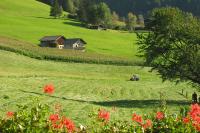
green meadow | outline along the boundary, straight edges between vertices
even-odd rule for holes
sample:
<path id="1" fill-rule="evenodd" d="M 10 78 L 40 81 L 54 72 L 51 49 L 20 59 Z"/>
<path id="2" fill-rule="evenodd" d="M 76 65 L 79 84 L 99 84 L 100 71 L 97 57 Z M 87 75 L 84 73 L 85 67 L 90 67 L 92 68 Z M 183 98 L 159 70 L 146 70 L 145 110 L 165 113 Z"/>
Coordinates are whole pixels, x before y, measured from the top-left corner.
<path id="1" fill-rule="evenodd" d="M 96 112 L 99 108 L 105 108 L 112 112 L 111 119 L 130 119 L 133 112 L 144 113 L 150 112 L 157 108 L 160 104 L 160 92 L 165 93 L 169 110 L 178 111 L 180 105 L 188 105 L 189 103 L 185 95 L 187 91 L 189 99 L 194 90 L 190 86 L 183 84 L 176 85 L 170 82 L 163 82 L 156 73 L 149 73 L 150 68 L 146 67 L 142 67 L 103 65 L 75 63 L 66 63 L 47 61 L 43 61 L 34 59 L 13 53 L 4 51 L 0 51 L 0 63 L 1 61 L 0 70 L 0 95 L 1 115 L 3 115 L 4 111 L 16 109 L 16 104 L 24 104 L 31 103 L 30 97 L 39 97 L 42 102 L 48 103 L 53 106 L 56 103 L 61 104 L 65 114 L 70 117 L 78 123 L 83 122 L 89 122 L 88 114 L 94 111 Z M 52 96 L 43 95 L 43 89 L 44 85 L 49 83 L 54 84 L 55 92 Z M 138 73 L 141 77 L 141 81 L 137 82 L 132 82 L 128 80 L 133 73 Z M 182 89 L 184 90 L 184 94 L 182 96 Z"/>
<path id="2" fill-rule="evenodd" d="M 47 103 L 53 106 L 57 103 L 61 104 L 63 109 L 63 113 L 74 120 L 77 125 L 89 122 L 88 113 L 95 112 L 100 108 L 104 108 L 110 111 L 112 120 L 121 119 L 131 120 L 131 113 L 138 112 L 139 114 L 151 112 L 158 108 L 160 104 L 160 93 L 165 93 L 167 104 L 168 109 L 172 111 L 179 111 L 179 106 L 190 104 L 191 95 L 196 90 L 186 83 L 176 84 L 168 81 L 163 82 L 158 73 L 154 72 L 149 72 L 152 68 L 138 66 L 102 65 L 107 63 L 94 64 L 97 59 L 101 58 L 106 62 L 105 60 L 123 61 L 142 62 L 137 55 L 136 34 L 113 30 L 103 31 L 90 30 L 82 27 L 80 23 L 69 19 L 55 19 L 49 17 L 49 13 L 50 7 L 35 0 L 0 0 L 0 48 L 5 50 L 0 50 L 0 116 L 5 115 L 5 111 L 16 111 L 16 104 L 25 104 L 32 105 L 31 98 L 38 97 L 43 103 Z M 80 53 L 75 51 L 51 49 L 38 47 L 39 39 L 46 35 L 63 35 L 68 38 L 75 37 L 83 38 L 87 43 L 86 53 Z M 40 60 L 47 57 L 51 58 L 58 57 L 64 59 L 69 57 L 72 58 L 77 57 L 85 60 L 96 59 L 93 64 L 79 63 L 52 61 Z M 42 87 L 50 83 L 55 86 L 55 92 L 52 96 L 44 95 Z M 129 81 L 130 77 L 134 74 L 140 75 L 141 80 L 137 82 L 133 82 Z"/>
<path id="3" fill-rule="evenodd" d="M 26 0 L 26 2 L 23 0 L 14 0 L 16 1 L 8 0 L 0 0 L 0 15 L 1 13 L 0 22 L 0 36 L 12 37 L 12 38 L 25 41 L 37 45 L 39 44 L 39 39 L 44 36 L 51 35 L 63 35 L 68 38 L 83 38 L 87 43 L 87 52 L 92 53 L 96 53 L 121 57 L 123 57 L 135 60 L 139 58 L 136 57 L 137 46 L 135 45 L 136 37 L 135 33 L 130 33 L 110 30 L 106 31 L 100 31 L 92 30 L 81 27 L 81 23 L 68 19 L 56 19 L 49 17 L 50 7 L 35 0 Z"/>

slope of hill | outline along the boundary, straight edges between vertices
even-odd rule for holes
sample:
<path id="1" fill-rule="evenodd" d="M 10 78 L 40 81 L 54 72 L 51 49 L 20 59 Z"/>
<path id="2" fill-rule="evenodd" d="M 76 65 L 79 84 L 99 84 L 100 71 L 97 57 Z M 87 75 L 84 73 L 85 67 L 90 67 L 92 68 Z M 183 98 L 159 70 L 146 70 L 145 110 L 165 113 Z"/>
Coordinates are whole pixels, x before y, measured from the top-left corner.
<path id="1" fill-rule="evenodd" d="M 0 15 L 1 13 L 0 20 L 0 36 L 4 36 L 24 41 L 36 44 L 34 45 L 40 44 L 38 40 L 42 37 L 46 35 L 63 35 L 69 38 L 75 37 L 79 37 L 84 39 L 88 43 L 87 48 L 87 53 L 98 53 L 110 56 L 110 55 L 114 56 L 123 57 L 135 60 L 139 59 L 135 55 L 137 47 L 134 43 L 136 36 L 135 34 L 127 33 L 123 33 L 115 31 L 101 31 L 91 30 L 81 27 L 79 22 L 67 19 L 54 19 L 49 17 L 49 13 L 50 7 L 35 0 L 26 0 L 26 2 L 23 0 L 19 0 L 15 1 L 11 0 L 0 0 Z"/>
<path id="2" fill-rule="evenodd" d="M 89 52 L 83 52 L 74 50 L 62 49 L 62 50 L 54 48 L 55 49 L 49 48 L 40 47 L 34 44 L 23 41 L 21 41 L 11 38 L 5 37 L 1 37 L 0 35 L 0 49 L 9 51 L 17 53 L 33 58 L 43 60 L 51 60 L 63 62 L 71 62 L 99 64 L 105 64 L 124 65 L 143 65 L 143 62 L 139 60 L 134 60 L 122 57 L 110 56 L 102 54 L 93 53 Z"/>
<path id="3" fill-rule="evenodd" d="M 4 111 L 14 111 L 16 108 L 16 104 L 24 104 L 31 103 L 31 98 L 34 96 L 38 96 L 40 100 L 53 106 L 56 103 L 62 104 L 64 114 L 73 119 L 78 126 L 79 123 L 84 124 L 90 120 L 88 114 L 101 108 L 105 108 L 112 112 L 111 118 L 112 120 L 119 119 L 131 120 L 132 112 L 146 113 L 155 109 L 159 106 L 160 92 L 166 93 L 166 98 L 169 110 L 178 111 L 178 107 L 181 105 L 185 105 L 189 104 L 187 100 L 184 96 L 187 93 L 190 99 L 190 97 L 194 90 L 194 89 L 187 85 L 183 84 L 176 85 L 170 82 L 163 83 L 157 74 L 157 73 L 149 73 L 150 68 L 144 67 L 146 68 L 127 66 L 97 65 L 93 64 L 65 63 L 37 60 L 13 53 L 0 50 L 0 115 L 4 115 Z M 43 90 L 44 84 L 53 83 L 55 87 L 55 93 L 51 96 L 43 95 Z M 133 82 L 129 81 L 130 76 L 134 73 L 140 74 L 141 80 L 138 82 Z M 114 106 L 117 109 L 112 110 Z M 183 96 L 181 93 L 184 89 Z"/>

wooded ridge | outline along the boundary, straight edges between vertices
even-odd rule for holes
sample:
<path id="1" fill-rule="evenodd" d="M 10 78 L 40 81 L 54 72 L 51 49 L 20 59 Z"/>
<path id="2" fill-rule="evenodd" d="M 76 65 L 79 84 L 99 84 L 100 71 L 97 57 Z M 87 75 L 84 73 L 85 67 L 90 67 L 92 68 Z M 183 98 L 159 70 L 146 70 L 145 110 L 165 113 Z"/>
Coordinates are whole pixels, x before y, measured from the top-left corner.
<path id="1" fill-rule="evenodd" d="M 194 15 L 199 16 L 200 16 L 200 1 L 198 0 L 160 0 L 122 0 L 90 0 L 92 1 L 99 2 L 103 2 L 107 3 L 112 10 L 117 12 L 120 16 L 127 16 L 128 12 L 132 12 L 136 14 L 141 14 L 145 15 L 149 13 L 148 12 L 154 8 L 159 7 L 171 6 L 172 7 L 178 7 L 182 10 L 188 12 L 192 12 Z M 53 2 L 53 0 L 37 0 L 48 4 L 49 4 Z M 63 7 L 64 9 L 66 4 L 65 1 L 67 0 L 59 0 L 59 3 L 63 5 Z M 72 0 L 76 3 L 79 3 L 76 1 L 81 1 L 79 0 Z"/>

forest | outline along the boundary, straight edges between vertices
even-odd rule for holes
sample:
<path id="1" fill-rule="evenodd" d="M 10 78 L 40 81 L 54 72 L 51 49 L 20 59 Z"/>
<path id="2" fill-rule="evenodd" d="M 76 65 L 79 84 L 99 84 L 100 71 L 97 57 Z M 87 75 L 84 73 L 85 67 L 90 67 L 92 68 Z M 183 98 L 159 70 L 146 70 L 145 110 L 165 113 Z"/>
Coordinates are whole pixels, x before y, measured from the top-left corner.
<path id="1" fill-rule="evenodd" d="M 182 10 L 184 11 L 193 13 L 196 16 L 200 16 L 200 1 L 198 0 L 159 0 L 120 0 L 91 0 L 89 1 L 100 2 L 104 2 L 107 4 L 108 4 L 112 11 L 116 11 L 121 17 L 123 16 L 127 16 L 128 12 L 132 12 L 136 14 L 143 14 L 145 17 L 148 13 L 148 12 L 154 8 L 159 7 L 164 7 L 168 6 L 173 7 L 178 7 Z M 59 2 L 63 7 L 65 10 L 66 0 L 59 0 Z M 53 0 L 38 0 L 48 4 L 54 3 L 53 2 Z M 74 5 L 78 5 L 79 1 L 82 1 L 80 0 L 74 0 L 72 1 L 76 4 Z"/>

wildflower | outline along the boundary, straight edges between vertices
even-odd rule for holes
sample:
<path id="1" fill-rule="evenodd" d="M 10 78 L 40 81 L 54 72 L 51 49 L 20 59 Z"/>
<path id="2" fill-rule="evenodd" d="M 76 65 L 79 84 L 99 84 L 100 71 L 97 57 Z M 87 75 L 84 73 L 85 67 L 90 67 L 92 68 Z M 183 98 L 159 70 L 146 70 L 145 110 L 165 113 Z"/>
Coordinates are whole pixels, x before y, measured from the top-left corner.
<path id="1" fill-rule="evenodd" d="M 14 112 L 9 111 L 9 112 L 6 113 L 6 116 L 10 118 L 14 116 Z"/>
<path id="2" fill-rule="evenodd" d="M 54 86 L 50 84 L 48 86 L 47 84 L 44 88 L 44 93 L 51 94 L 55 93 L 54 92 Z"/>
<path id="3" fill-rule="evenodd" d="M 192 106 L 191 104 L 191 109 L 189 113 L 188 114 L 190 117 L 192 121 L 193 127 L 198 131 L 200 131 L 200 106 L 197 104 L 193 104 Z"/>
<path id="4" fill-rule="evenodd" d="M 156 115 L 156 119 L 161 120 L 164 118 L 164 113 L 162 112 L 157 112 Z"/>
<path id="5" fill-rule="evenodd" d="M 63 128 L 63 124 L 62 123 L 61 124 L 59 120 L 58 122 L 54 123 L 52 123 L 52 127 L 55 129 L 62 129 Z"/>
<path id="6" fill-rule="evenodd" d="M 142 117 L 138 115 L 135 113 L 134 113 L 132 117 L 132 120 L 141 124 L 143 120 L 142 121 Z"/>
<path id="7" fill-rule="evenodd" d="M 109 112 L 104 110 L 100 110 L 98 113 L 98 118 L 106 121 L 109 121 L 110 117 L 110 113 Z"/>
<path id="8" fill-rule="evenodd" d="M 152 126 L 152 121 L 149 119 L 148 119 L 144 122 L 146 123 L 142 125 L 144 129 L 151 128 Z"/>
<path id="9" fill-rule="evenodd" d="M 193 127 L 198 131 L 200 131 L 200 124 L 196 123 L 193 123 Z"/>
<path id="10" fill-rule="evenodd" d="M 53 123 L 54 123 L 60 120 L 59 115 L 57 114 L 52 114 L 51 116 L 50 114 L 49 120 Z"/>
<path id="11" fill-rule="evenodd" d="M 183 123 L 186 124 L 190 122 L 190 119 L 188 117 L 184 117 L 186 118 L 183 118 Z"/>
<path id="12" fill-rule="evenodd" d="M 68 131 L 69 132 L 71 133 L 72 132 L 75 130 L 75 126 L 73 122 L 74 121 L 72 121 L 69 119 L 65 117 L 63 117 L 62 122 L 62 123 L 66 128 Z"/>
<path id="13" fill-rule="evenodd" d="M 63 128 L 63 123 L 62 125 L 61 120 L 58 114 L 54 114 L 50 115 L 49 119 L 51 122 L 53 128 L 55 129 L 59 129 Z"/>

